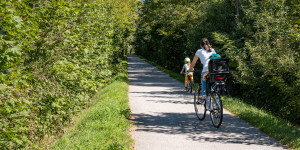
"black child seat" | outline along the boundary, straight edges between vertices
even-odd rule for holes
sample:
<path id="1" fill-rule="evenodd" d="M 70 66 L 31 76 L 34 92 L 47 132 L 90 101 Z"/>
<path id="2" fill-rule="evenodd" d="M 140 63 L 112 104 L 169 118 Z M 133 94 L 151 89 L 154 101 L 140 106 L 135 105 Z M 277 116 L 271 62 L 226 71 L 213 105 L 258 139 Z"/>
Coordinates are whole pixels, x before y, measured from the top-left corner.
<path id="1" fill-rule="evenodd" d="M 209 78 L 209 82 L 224 81 L 226 81 L 226 78 L 229 73 L 229 59 L 227 58 L 222 58 L 220 59 L 212 59 L 209 61 L 208 68 L 210 76 Z"/>

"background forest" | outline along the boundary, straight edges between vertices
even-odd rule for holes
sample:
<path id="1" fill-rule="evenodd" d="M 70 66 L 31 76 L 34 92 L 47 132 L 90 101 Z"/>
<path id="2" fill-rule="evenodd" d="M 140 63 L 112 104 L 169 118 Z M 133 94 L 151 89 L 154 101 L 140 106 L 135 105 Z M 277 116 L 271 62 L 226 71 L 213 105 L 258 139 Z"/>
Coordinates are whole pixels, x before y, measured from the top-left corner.
<path id="1" fill-rule="evenodd" d="M 134 21 L 137 16 L 136 11 L 138 0 L 82 0 L 78 1 L 68 0 L 53 1 L 43 0 L 24 0 L 20 1 L 12 0 L 1 0 L 0 5 L 0 126 L 0 149 L 18 149 L 22 148 L 33 149 L 40 147 L 39 142 L 46 135 L 50 135 L 60 133 L 62 128 L 69 123 L 71 117 L 91 103 L 91 96 L 101 87 L 111 82 L 112 78 L 117 72 L 126 71 L 122 64 L 123 59 L 127 60 L 127 50 L 130 49 L 129 43 L 135 28 Z"/>
<path id="2" fill-rule="evenodd" d="M 269 112 L 286 119 L 296 124 L 300 124 L 300 52 L 299 48 L 300 42 L 299 20 L 300 5 L 297 0 L 266 0 L 262 1 L 252 0 L 159 0 L 145 0 L 142 9 L 140 9 L 135 41 L 136 53 L 148 59 L 153 61 L 166 68 L 176 72 L 180 71 L 185 57 L 193 58 L 196 50 L 200 48 L 200 41 L 202 37 L 207 37 L 215 50 L 223 57 L 230 58 L 231 76 L 228 82 L 231 95 L 241 97 L 248 103 L 264 109 Z M 198 68 L 201 68 L 198 61 Z"/>
<path id="3" fill-rule="evenodd" d="M 39 0 L 0 0 L 0 147 L 4 149 L 36 149 L 41 148 L 40 141 L 50 135 L 61 133 L 63 127 L 69 124 L 71 118 L 91 103 L 91 97 L 102 87 L 110 83 L 115 75 L 119 72 L 126 71 L 122 62 L 126 59 L 128 51 L 134 50 L 138 54 L 176 72 L 180 71 L 185 57 L 193 58 L 195 51 L 200 48 L 200 38 L 207 37 L 216 51 L 224 57 L 230 58 L 231 75 L 228 83 L 230 88 L 231 95 L 242 97 L 245 102 L 264 109 L 295 124 L 300 124 L 300 52 L 299 48 L 300 42 L 299 19 L 300 5 L 298 0 L 239 0 L 238 5 L 236 0 L 144 0 L 141 6 L 139 0 L 61 0 L 57 1 Z"/>

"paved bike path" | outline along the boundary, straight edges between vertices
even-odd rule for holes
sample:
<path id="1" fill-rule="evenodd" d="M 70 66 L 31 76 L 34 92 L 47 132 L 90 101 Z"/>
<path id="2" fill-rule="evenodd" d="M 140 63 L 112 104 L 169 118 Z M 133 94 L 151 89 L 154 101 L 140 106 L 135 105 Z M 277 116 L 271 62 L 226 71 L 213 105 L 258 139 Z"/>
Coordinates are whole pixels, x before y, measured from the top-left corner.
<path id="1" fill-rule="evenodd" d="M 128 63 L 129 89 L 129 104 L 132 112 L 131 114 L 134 125 L 132 133 L 132 136 L 135 141 L 134 149 L 139 150 L 200 150 L 204 149 L 211 150 L 270 150 L 274 150 L 285 149 L 282 145 L 253 127 L 224 110 L 224 115 L 223 122 L 220 128 L 213 127 L 208 114 L 204 121 L 199 121 L 194 112 L 193 99 L 193 95 L 183 91 L 184 84 L 177 81 L 146 62 L 135 56 L 128 56 Z"/>

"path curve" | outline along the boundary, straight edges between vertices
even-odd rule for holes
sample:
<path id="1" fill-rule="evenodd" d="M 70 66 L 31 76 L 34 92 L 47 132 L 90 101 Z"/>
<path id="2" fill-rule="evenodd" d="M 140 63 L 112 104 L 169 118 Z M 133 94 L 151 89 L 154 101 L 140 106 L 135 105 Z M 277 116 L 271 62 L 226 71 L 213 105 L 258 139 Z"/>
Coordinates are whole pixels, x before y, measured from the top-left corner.
<path id="1" fill-rule="evenodd" d="M 128 63 L 129 89 L 129 104 L 132 112 L 131 114 L 134 125 L 133 129 L 132 136 L 135 141 L 134 149 L 139 150 L 199 150 L 203 149 L 210 150 L 279 150 L 285 148 L 277 142 L 260 131 L 241 120 L 224 110 L 224 115 L 223 122 L 220 128 L 214 128 L 208 115 L 204 121 L 199 121 L 195 115 L 193 104 L 193 95 L 183 91 L 184 84 L 177 81 L 146 62 L 135 56 L 128 56 Z"/>

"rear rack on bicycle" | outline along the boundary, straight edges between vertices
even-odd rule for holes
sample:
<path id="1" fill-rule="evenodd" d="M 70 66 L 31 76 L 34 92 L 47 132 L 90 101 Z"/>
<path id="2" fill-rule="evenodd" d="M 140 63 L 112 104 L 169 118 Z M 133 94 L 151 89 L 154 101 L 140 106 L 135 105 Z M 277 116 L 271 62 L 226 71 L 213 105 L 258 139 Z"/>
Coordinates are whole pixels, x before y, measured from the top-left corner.
<path id="1" fill-rule="evenodd" d="M 210 75 L 209 80 L 210 82 L 221 81 L 219 80 L 223 81 L 227 79 L 226 78 L 229 73 L 229 59 L 227 58 L 222 58 L 220 59 L 213 59 L 209 61 L 208 68 Z"/>

